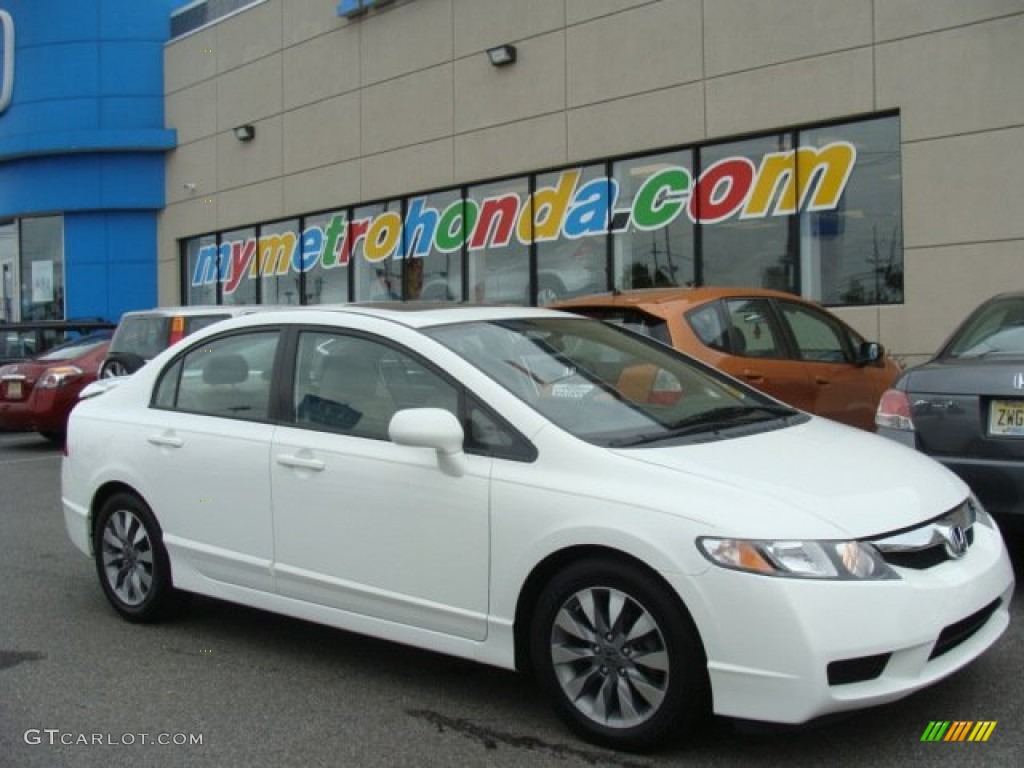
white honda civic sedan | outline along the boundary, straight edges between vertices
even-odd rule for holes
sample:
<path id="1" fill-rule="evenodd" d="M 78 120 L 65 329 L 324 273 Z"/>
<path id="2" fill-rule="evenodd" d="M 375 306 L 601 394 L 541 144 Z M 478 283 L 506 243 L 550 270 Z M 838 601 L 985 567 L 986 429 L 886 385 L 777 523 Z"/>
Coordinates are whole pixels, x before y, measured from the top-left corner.
<path id="1" fill-rule="evenodd" d="M 531 669 L 558 713 L 581 736 L 612 747 L 641 750 L 688 733 L 705 713 L 789 723 L 898 699 L 961 669 L 995 643 L 1007 626 L 1014 574 L 997 527 L 959 479 L 930 459 L 882 438 L 796 411 L 659 343 L 607 324 L 554 311 L 522 308 L 387 308 L 353 306 L 282 310 L 229 319 L 181 341 L 130 378 L 97 382 L 71 415 L 62 474 L 62 500 L 67 529 L 76 547 L 94 558 L 99 581 L 115 611 L 135 622 L 166 616 L 184 593 L 197 593 L 507 668 Z"/>

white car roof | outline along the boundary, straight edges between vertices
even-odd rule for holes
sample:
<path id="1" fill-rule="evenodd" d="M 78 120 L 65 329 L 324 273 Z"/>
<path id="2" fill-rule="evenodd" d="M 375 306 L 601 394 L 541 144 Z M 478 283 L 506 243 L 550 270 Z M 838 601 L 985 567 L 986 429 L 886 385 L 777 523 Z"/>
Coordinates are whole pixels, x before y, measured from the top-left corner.
<path id="1" fill-rule="evenodd" d="M 513 306 L 447 305 L 409 303 L 408 304 L 342 304 L 310 305 L 298 307 L 268 307 L 274 311 L 272 322 L 330 322 L 332 317 L 341 314 L 375 317 L 416 329 L 449 324 L 479 321 L 489 321 L 521 318 L 564 317 L 567 312 L 540 308 Z M 262 313 L 256 312 L 246 318 L 246 325 L 260 323 Z"/>

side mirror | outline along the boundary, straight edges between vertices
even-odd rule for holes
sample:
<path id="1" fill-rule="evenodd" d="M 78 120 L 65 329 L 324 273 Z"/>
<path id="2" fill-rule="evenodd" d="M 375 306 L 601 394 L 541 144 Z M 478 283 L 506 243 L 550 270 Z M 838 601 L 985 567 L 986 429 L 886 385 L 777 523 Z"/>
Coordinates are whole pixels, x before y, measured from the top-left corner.
<path id="1" fill-rule="evenodd" d="M 433 408 L 403 409 L 394 415 L 389 424 L 389 439 L 399 445 L 432 449 L 436 451 L 440 467 L 445 473 L 458 476 L 465 473 L 463 449 L 465 436 L 462 426 L 454 415 L 445 409 Z"/>
<path id="2" fill-rule="evenodd" d="M 866 365 L 879 362 L 883 357 L 884 353 L 884 349 L 882 345 L 876 342 L 863 342 L 858 350 L 857 365 Z"/>

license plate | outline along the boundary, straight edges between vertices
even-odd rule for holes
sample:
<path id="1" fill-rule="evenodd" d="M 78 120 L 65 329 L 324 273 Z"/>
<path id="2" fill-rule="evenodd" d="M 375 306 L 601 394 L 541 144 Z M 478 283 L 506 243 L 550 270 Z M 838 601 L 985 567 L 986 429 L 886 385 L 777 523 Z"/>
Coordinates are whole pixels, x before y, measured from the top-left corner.
<path id="1" fill-rule="evenodd" d="M 8 399 L 21 399 L 23 394 L 22 382 L 18 381 L 8 381 L 6 385 L 6 391 Z"/>
<path id="2" fill-rule="evenodd" d="M 995 436 L 1009 436 L 1024 437 L 1024 401 L 993 400 L 990 405 L 989 434 Z"/>

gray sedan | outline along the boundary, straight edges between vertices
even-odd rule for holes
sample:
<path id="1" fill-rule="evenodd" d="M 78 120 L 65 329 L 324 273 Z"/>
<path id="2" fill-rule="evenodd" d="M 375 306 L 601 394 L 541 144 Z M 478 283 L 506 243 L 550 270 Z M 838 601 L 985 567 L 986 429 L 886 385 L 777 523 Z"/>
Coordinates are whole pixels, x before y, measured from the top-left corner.
<path id="1" fill-rule="evenodd" d="M 883 395 L 876 416 L 877 432 L 932 456 L 963 477 L 990 512 L 1024 518 L 1024 292 L 999 294 L 983 303 L 965 319 L 931 361 L 905 371 L 890 390 Z"/>

